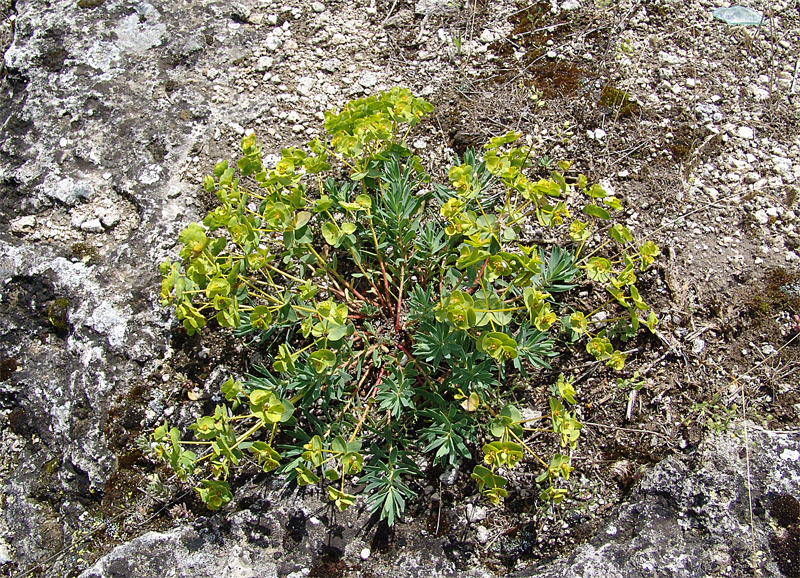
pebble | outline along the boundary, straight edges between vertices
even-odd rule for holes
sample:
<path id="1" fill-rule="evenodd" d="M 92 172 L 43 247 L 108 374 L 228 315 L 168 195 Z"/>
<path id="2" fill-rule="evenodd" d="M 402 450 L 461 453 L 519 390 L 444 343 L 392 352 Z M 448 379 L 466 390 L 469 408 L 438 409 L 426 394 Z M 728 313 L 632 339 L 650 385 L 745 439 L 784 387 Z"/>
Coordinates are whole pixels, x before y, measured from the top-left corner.
<path id="1" fill-rule="evenodd" d="M 741 138 L 745 140 L 752 140 L 754 137 L 754 132 L 752 128 L 747 126 L 740 126 L 737 130 L 737 135 Z"/>
<path id="2" fill-rule="evenodd" d="M 92 233 L 103 233 L 104 229 L 101 222 L 99 218 L 95 218 L 84 221 L 80 226 L 80 229 L 87 232 Z"/>
<path id="3" fill-rule="evenodd" d="M 745 184 L 752 184 L 757 182 L 761 177 L 757 172 L 752 171 L 745 174 L 743 180 Z"/>
<path id="4" fill-rule="evenodd" d="M 4 543 L 0 543 L 0 565 L 4 565 L 13 561 L 9 554 L 8 547 Z"/>
<path id="5" fill-rule="evenodd" d="M 485 44 L 492 43 L 495 39 L 494 34 L 489 30 L 484 30 L 481 34 L 479 38 L 479 40 Z"/>
<path id="6" fill-rule="evenodd" d="M 115 209 L 108 209 L 102 208 L 95 211 L 96 215 L 100 220 L 104 228 L 108 228 L 112 227 L 118 223 L 121 219 L 119 212 Z"/>
<path id="7" fill-rule="evenodd" d="M 323 71 L 331 73 L 335 72 L 341 65 L 341 61 L 337 58 L 328 59 L 324 60 L 320 63 L 320 67 Z"/>
<path id="8" fill-rule="evenodd" d="M 444 471 L 439 477 L 440 482 L 445 485 L 450 486 L 454 485 L 458 477 L 459 469 L 457 466 L 448 466 Z"/>
<path id="9" fill-rule="evenodd" d="M 264 47 L 268 50 L 272 52 L 276 51 L 281 47 L 282 43 L 281 39 L 273 35 L 270 35 L 265 38 L 264 43 Z"/>
<path id="10" fill-rule="evenodd" d="M 765 211 L 762 209 L 755 212 L 754 216 L 757 222 L 762 225 L 767 225 L 769 222 L 769 217 Z"/>
<path id="11" fill-rule="evenodd" d="M 699 355 L 704 349 L 706 344 L 704 340 L 698 337 L 692 341 L 692 348 L 691 350 L 694 355 Z"/>
<path id="12" fill-rule="evenodd" d="M 362 560 L 366 560 L 370 557 L 371 552 L 369 548 L 363 548 L 360 553 L 360 556 Z"/>
<path id="13" fill-rule="evenodd" d="M 297 94 L 298 92 L 301 96 L 305 96 L 307 97 L 311 96 L 313 87 L 316 83 L 315 79 L 308 77 L 301 77 L 298 81 L 296 88 Z"/>
<path id="14" fill-rule="evenodd" d="M 551 50 L 546 53 L 546 57 L 550 59 L 554 59 L 557 58 L 558 55 L 556 51 L 552 50 Z"/>
<path id="15" fill-rule="evenodd" d="M 320 2 L 313 2 L 311 6 L 313 11 L 316 13 L 320 13 L 324 12 L 326 8 L 324 4 Z"/>
<path id="16" fill-rule="evenodd" d="M 268 56 L 263 56 L 258 59 L 254 69 L 258 72 L 264 72 L 268 70 L 273 66 L 274 62 L 273 58 Z"/>
<path id="17" fill-rule="evenodd" d="M 358 84 L 365 88 L 370 88 L 376 85 L 378 81 L 377 73 L 370 71 L 366 71 L 362 73 L 358 80 Z"/>
<path id="18" fill-rule="evenodd" d="M 785 178 L 793 178 L 794 176 L 792 169 L 792 163 L 790 159 L 784 157 L 776 156 L 772 158 L 774 166 L 773 167 L 776 172 L 781 175 Z"/>
<path id="19" fill-rule="evenodd" d="M 484 544 L 490 539 L 490 534 L 488 529 L 482 525 L 477 526 L 477 533 L 476 537 L 479 543 Z"/>
<path id="20" fill-rule="evenodd" d="M 481 521 L 485 520 L 487 516 L 487 512 L 486 508 L 472 504 L 467 504 L 465 509 L 465 513 L 466 519 L 468 523 Z"/>
<path id="21" fill-rule="evenodd" d="M 28 233 L 33 231 L 35 227 L 36 223 L 35 216 L 30 215 L 28 216 L 20 217 L 11 221 L 11 228 L 12 232 L 17 233 Z"/>

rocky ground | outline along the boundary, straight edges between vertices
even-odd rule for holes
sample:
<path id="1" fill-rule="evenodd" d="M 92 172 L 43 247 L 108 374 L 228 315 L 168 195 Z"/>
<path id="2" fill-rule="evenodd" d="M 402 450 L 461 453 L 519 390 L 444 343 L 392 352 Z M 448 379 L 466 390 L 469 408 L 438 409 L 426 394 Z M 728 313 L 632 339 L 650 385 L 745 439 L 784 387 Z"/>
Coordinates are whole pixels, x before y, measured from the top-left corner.
<path id="1" fill-rule="evenodd" d="M 800 174 L 800 11 L 794 2 L 750 3 L 766 14 L 762 26 L 732 27 L 712 17 L 720 1 L 586 0 L 458 3 L 436 0 L 186 2 L 100 0 L 0 1 L 3 62 L 0 72 L 0 478 L 0 573 L 11 576 L 479 576 L 695 576 L 800 576 L 799 488 L 800 218 L 797 199 Z M 555 369 L 575 373 L 584 424 L 571 497 L 555 508 L 540 503 L 521 477 L 503 508 L 481 502 L 467 476 L 432 470 L 418 500 L 392 532 L 361 510 L 335 516 L 315 492 L 293 493 L 272 479 L 247 479 L 229 508 L 209 517 L 185 486 L 153 487 L 156 466 L 141 455 L 135 441 L 164 419 L 189 422 L 229 373 L 249 370 L 255 353 L 221 330 L 189 340 L 158 301 L 158 263 L 174 253 L 178 232 L 213 205 L 199 186 L 217 159 L 232 157 L 245 130 L 254 129 L 270 154 L 318 135 L 324 110 L 395 85 L 408 87 L 437 108 L 408 138 L 435 177 L 443 178 L 452 156 L 510 129 L 522 131 L 536 148 L 541 168 L 564 158 L 623 200 L 626 223 L 638 238 L 652 238 L 663 252 L 644 284 L 661 320 L 656 337 L 632 341 L 627 373 L 616 375 L 574 358 Z M 533 394 L 554 378 L 545 373 L 529 384 Z"/>

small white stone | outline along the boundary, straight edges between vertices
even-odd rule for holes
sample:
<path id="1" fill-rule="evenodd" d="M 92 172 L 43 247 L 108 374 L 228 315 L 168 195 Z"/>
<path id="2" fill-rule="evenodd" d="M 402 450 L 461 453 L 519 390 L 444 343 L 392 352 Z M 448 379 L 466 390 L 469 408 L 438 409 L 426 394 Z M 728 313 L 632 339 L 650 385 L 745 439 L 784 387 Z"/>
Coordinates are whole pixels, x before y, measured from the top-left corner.
<path id="1" fill-rule="evenodd" d="M 254 69 L 258 72 L 264 72 L 272 68 L 274 61 L 272 57 L 267 56 L 263 56 L 258 59 Z"/>
<path id="2" fill-rule="evenodd" d="M 800 452 L 795 450 L 791 450 L 787 448 L 788 449 L 784 449 L 780 456 L 781 459 L 786 460 L 796 461 L 800 460 Z"/>
<path id="3" fill-rule="evenodd" d="M 296 91 L 302 96 L 309 97 L 312 93 L 312 88 L 316 83 L 316 79 L 309 77 L 301 77 L 298 81 L 296 88 Z"/>
<path id="4" fill-rule="evenodd" d="M 370 557 L 371 552 L 369 548 L 363 548 L 360 553 L 360 557 L 362 560 L 366 560 Z"/>
<path id="5" fill-rule="evenodd" d="M 492 43 L 495 39 L 494 34 L 489 30 L 484 30 L 481 34 L 479 38 L 479 40 L 485 44 Z"/>
<path id="6" fill-rule="evenodd" d="M 443 485 L 450 486 L 454 485 L 458 477 L 459 470 L 458 466 L 448 466 L 440 476 L 439 475 L 439 480 Z"/>
<path id="7" fill-rule="evenodd" d="M 629 176 L 630 174 L 628 170 L 621 170 L 623 171 L 619 171 L 617 175 L 620 178 L 625 178 Z"/>
<path id="8" fill-rule="evenodd" d="M 554 59 L 557 58 L 558 55 L 556 51 L 552 50 L 551 50 L 546 53 L 546 57 L 550 59 Z"/>
<path id="9" fill-rule="evenodd" d="M 264 41 L 264 45 L 267 50 L 274 52 L 278 50 L 282 46 L 282 41 L 277 37 L 273 35 L 268 35 Z"/>
<path id="10" fill-rule="evenodd" d="M 754 132 L 752 128 L 747 126 L 740 126 L 737 130 L 737 135 L 741 138 L 745 140 L 752 140 L 754 137 Z"/>
<path id="11" fill-rule="evenodd" d="M 566 0 L 561 3 L 561 10 L 566 11 L 574 10 L 579 9 L 581 5 L 579 0 Z"/>
<path id="12" fill-rule="evenodd" d="M 605 138 L 607 135 L 606 131 L 605 131 L 601 128 L 597 128 L 594 132 L 594 138 L 599 141 Z"/>
<path id="13" fill-rule="evenodd" d="M 103 233 L 104 229 L 100 220 L 96 218 L 84 221 L 80 226 L 80 229 L 87 232 L 94 233 Z"/>
<path id="14" fill-rule="evenodd" d="M 705 341 L 699 337 L 694 339 L 692 343 L 692 352 L 694 355 L 698 355 L 704 350 L 705 346 Z"/>
<path id="15" fill-rule="evenodd" d="M 313 11 L 316 13 L 320 13 L 324 12 L 326 8 L 324 4 L 321 2 L 313 2 L 311 6 Z"/>
<path id="16" fill-rule="evenodd" d="M 104 209 L 99 211 L 96 211 L 96 215 L 100 220 L 104 228 L 108 228 L 112 227 L 121 221 L 121 217 L 118 211 L 114 209 Z"/>
<path id="17" fill-rule="evenodd" d="M 305 127 L 301 124 L 296 124 L 292 126 L 292 132 L 296 134 L 298 134 L 304 131 Z"/>
<path id="18" fill-rule="evenodd" d="M 476 538 L 480 544 L 484 544 L 490 540 L 490 534 L 488 529 L 482 525 L 477 526 L 477 533 Z"/>
<path id="19" fill-rule="evenodd" d="M 378 81 L 377 74 L 371 71 L 366 71 L 358 78 L 358 84 L 365 88 L 369 88 L 375 86 Z"/>
<path id="20" fill-rule="evenodd" d="M 772 158 L 774 165 L 774 170 L 778 173 L 785 177 L 791 175 L 793 176 L 792 166 L 792 162 L 789 158 L 776 156 Z"/>
<path id="21" fill-rule="evenodd" d="M 11 556 L 9 555 L 8 546 L 4 543 L 0 543 L 0 566 L 4 565 L 8 563 L 12 562 Z"/>
<path id="22" fill-rule="evenodd" d="M 12 232 L 17 233 L 29 233 L 33 231 L 35 227 L 36 223 L 35 215 L 28 215 L 30 216 L 25 216 L 12 220 L 10 224 Z"/>
<path id="23" fill-rule="evenodd" d="M 320 67 L 323 71 L 331 73 L 335 72 L 339 67 L 341 65 L 341 61 L 337 58 L 333 58 L 324 60 L 320 63 Z"/>
<path id="24" fill-rule="evenodd" d="M 472 504 L 467 504 L 465 510 L 466 518 L 468 522 L 478 522 L 486 519 L 487 515 L 486 508 Z"/>
<path id="25" fill-rule="evenodd" d="M 755 212 L 754 216 L 757 222 L 762 225 L 767 225 L 769 222 L 769 217 L 766 212 L 762 209 Z"/>

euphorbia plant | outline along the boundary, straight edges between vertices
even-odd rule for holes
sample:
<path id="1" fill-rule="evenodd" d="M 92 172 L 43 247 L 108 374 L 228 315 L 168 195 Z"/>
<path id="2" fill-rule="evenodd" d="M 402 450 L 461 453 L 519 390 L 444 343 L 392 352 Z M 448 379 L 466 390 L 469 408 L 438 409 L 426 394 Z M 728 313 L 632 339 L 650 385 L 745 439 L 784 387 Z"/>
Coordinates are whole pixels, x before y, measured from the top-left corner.
<path id="1" fill-rule="evenodd" d="M 482 455 L 472 474 L 480 491 L 496 504 L 508 493 L 505 475 L 528 455 L 541 466 L 542 497 L 560 501 L 566 493 L 560 482 L 571 474 L 568 452 L 577 442 L 581 427 L 573 410 L 575 389 L 561 376 L 551 389 L 547 429 L 555 434 L 555 454 L 545 461 L 524 441 L 535 420 L 524 419 L 505 385 L 510 374 L 549 368 L 558 331 L 567 345 L 584 341 L 587 353 L 618 370 L 626 361 L 603 330 L 593 331 L 599 310 L 620 307 L 634 328 L 639 328 L 639 313 L 648 310 L 635 285 L 636 277 L 659 253 L 650 241 L 636 248 L 630 231 L 617 223 L 587 256 L 588 244 L 599 239 L 598 224 L 608 222 L 621 203 L 581 176 L 569 186 L 562 172 L 552 171 L 546 178 L 530 181 L 531 150 L 516 144 L 521 135 L 512 132 L 489 140 L 481 158 L 469 152 L 449 170 L 447 184 L 434 184 L 404 140 L 409 130 L 433 109 L 429 103 L 397 87 L 388 92 L 350 102 L 339 113 L 327 112 L 324 125 L 328 135 L 301 148 L 284 149 L 274 169 L 264 167 L 255 134 L 242 139 L 242 157 L 234 164 L 219 162 L 203 186 L 221 202 L 201 223 L 193 223 L 180 233 L 180 261 L 163 263 L 162 305 L 173 306 L 189 335 L 201 330 L 210 318 L 244 336 L 255 336 L 271 357 L 271 366 L 241 382 L 230 378 L 221 388 L 227 402 L 192 426 L 196 441 L 181 441 L 177 428 L 158 427 L 150 444 L 182 477 L 206 475 L 197 491 L 211 509 L 229 502 L 231 469 L 257 463 L 265 472 L 278 468 L 302 485 L 326 483 L 329 499 L 342 511 L 357 499 L 348 490 L 347 478 L 359 475 L 373 509 L 392 524 L 414 494 L 408 478 L 420 474 L 413 454 L 429 454 L 434 464 L 450 465 Z M 610 301 L 585 313 L 558 300 L 583 280 L 605 286 Z M 523 225 L 533 219 L 542 227 L 568 229 L 568 246 L 540 247 L 524 241 Z M 573 218 L 567 204 L 571 196 L 584 195 L 583 220 Z M 600 254 L 610 243 L 616 247 L 616 259 Z M 189 445 L 202 446 L 202 455 L 184 449 Z"/>

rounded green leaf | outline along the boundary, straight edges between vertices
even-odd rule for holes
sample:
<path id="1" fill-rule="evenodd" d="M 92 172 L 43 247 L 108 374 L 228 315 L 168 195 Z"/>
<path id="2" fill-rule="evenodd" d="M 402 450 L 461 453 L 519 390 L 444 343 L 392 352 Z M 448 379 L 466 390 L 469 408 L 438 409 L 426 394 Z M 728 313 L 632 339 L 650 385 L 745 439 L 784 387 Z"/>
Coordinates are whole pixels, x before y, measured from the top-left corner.
<path id="1" fill-rule="evenodd" d="M 587 205 L 583 208 L 583 212 L 588 215 L 601 219 L 605 220 L 610 219 L 610 215 L 608 211 L 598 206 L 590 204 L 591 205 Z"/>
<path id="2" fill-rule="evenodd" d="M 588 260 L 586 266 L 586 272 L 588 277 L 594 281 L 603 282 L 607 281 L 609 279 L 612 269 L 612 265 L 608 259 L 597 257 L 593 257 Z"/>
<path id="3" fill-rule="evenodd" d="M 268 307 L 263 305 L 256 306 L 249 316 L 251 326 L 257 329 L 268 330 L 272 322 L 272 315 Z"/>
<path id="4" fill-rule="evenodd" d="M 325 349 L 321 349 L 316 351 L 309 356 L 309 361 L 316 373 L 321 374 L 325 372 L 330 367 L 334 367 L 336 364 L 336 354 L 329 350 Z"/>

